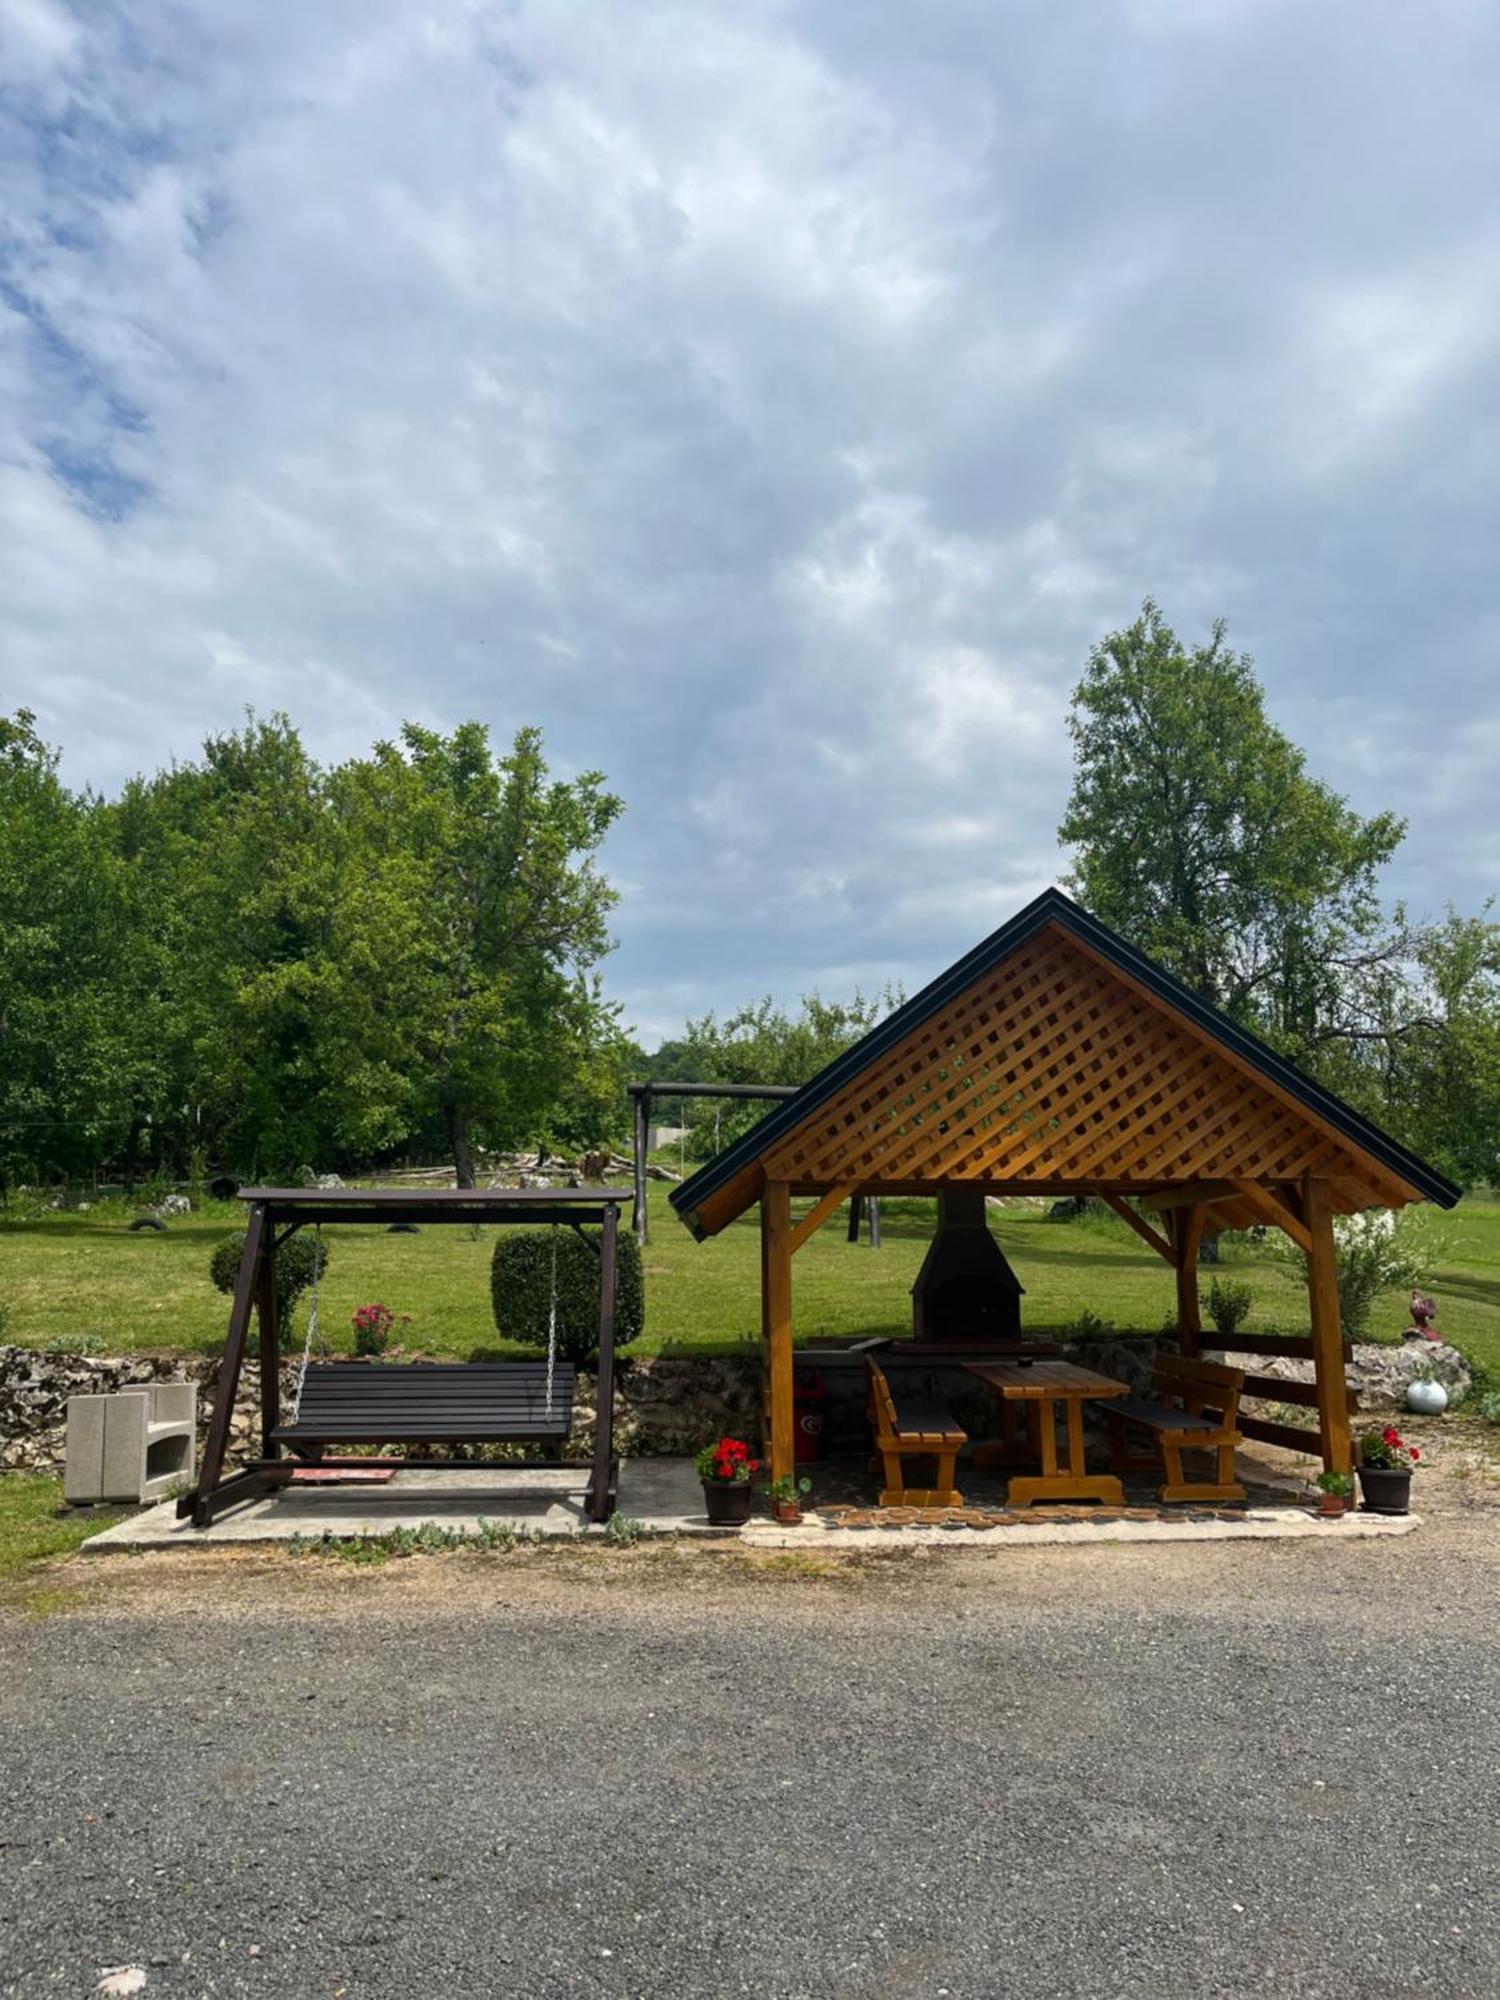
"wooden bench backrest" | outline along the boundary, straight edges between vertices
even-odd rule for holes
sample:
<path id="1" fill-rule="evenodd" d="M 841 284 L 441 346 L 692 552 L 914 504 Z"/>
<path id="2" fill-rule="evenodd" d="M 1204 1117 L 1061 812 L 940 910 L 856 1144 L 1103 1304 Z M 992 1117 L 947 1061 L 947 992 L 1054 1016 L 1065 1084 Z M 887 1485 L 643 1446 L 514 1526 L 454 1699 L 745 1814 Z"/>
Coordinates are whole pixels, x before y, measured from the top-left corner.
<path id="1" fill-rule="evenodd" d="M 867 1354 L 865 1359 L 870 1397 L 870 1411 L 872 1423 L 878 1437 L 894 1438 L 898 1427 L 894 1401 L 885 1375 L 873 1358 Z"/>
<path id="2" fill-rule="evenodd" d="M 1153 1360 L 1152 1389 L 1160 1401 L 1179 1402 L 1190 1414 L 1199 1414 L 1206 1409 L 1222 1413 L 1225 1428 L 1234 1426 L 1245 1379 L 1244 1372 L 1226 1365 L 1178 1355 L 1158 1353 Z"/>

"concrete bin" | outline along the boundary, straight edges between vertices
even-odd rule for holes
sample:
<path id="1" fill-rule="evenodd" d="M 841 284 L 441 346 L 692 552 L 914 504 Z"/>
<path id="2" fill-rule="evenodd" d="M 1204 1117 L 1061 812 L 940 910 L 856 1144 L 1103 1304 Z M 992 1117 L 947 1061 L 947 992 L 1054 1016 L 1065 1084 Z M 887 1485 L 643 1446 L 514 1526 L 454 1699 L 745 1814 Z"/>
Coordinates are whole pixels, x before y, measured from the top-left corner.
<path id="1" fill-rule="evenodd" d="M 161 1500 L 176 1481 L 192 1479 L 196 1431 L 196 1389 L 191 1383 L 139 1385 L 108 1395 L 79 1395 L 68 1398 L 64 1499 L 71 1504 L 84 1505 L 111 1502 L 138 1503 Z"/>

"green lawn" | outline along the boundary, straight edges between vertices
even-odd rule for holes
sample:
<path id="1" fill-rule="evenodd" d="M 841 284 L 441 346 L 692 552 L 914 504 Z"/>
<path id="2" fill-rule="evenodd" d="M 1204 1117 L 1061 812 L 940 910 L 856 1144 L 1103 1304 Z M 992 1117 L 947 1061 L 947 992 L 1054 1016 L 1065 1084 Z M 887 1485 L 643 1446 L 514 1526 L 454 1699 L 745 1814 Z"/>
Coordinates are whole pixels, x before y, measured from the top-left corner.
<path id="1" fill-rule="evenodd" d="M 0 1223 L 0 1301 L 11 1308 L 7 1338 L 31 1346 L 81 1337 L 101 1352 L 153 1349 L 216 1350 L 223 1338 L 228 1305 L 206 1276 L 210 1250 L 240 1219 L 236 1205 L 226 1203 L 172 1223 L 166 1233 L 129 1232 L 120 1208 Z M 338 1347 L 347 1348 L 354 1307 L 376 1298 L 413 1317 L 405 1343 L 428 1353 L 463 1355 L 498 1346 L 489 1308 L 488 1269 L 495 1231 L 428 1227 L 415 1236 L 343 1225 L 326 1231 L 331 1253 L 322 1291 L 322 1325 Z M 1024 1287 L 1024 1322 L 1035 1331 L 1062 1329 L 1087 1310 L 1130 1330 L 1154 1331 L 1174 1304 L 1171 1274 L 1122 1224 L 1110 1217 L 1063 1224 L 1048 1222 L 1039 1207 L 1020 1203 L 990 1215 Z M 653 1239 L 646 1251 L 648 1327 L 639 1351 L 730 1348 L 755 1337 L 758 1323 L 758 1230 L 754 1213 L 709 1243 L 694 1243 L 654 1189 Z M 932 1229 L 931 1202 L 886 1202 L 881 1252 L 844 1241 L 844 1216 L 836 1217 L 796 1256 L 795 1318 L 800 1339 L 904 1330 L 909 1324 L 908 1292 Z M 1439 1324 L 1475 1361 L 1500 1378 L 1500 1202 L 1475 1199 L 1434 1221 Z M 1250 1329 L 1294 1331 L 1307 1328 L 1306 1297 L 1294 1269 L 1245 1239 L 1233 1239 L 1223 1270 L 1252 1284 L 1256 1298 Z M 1393 1339 L 1407 1322 L 1406 1297 L 1398 1292 L 1379 1301 L 1373 1332 Z"/>
<path id="2" fill-rule="evenodd" d="M 37 1561 L 73 1551 L 83 1541 L 122 1517 L 120 1511 L 62 1509 L 63 1482 L 61 1478 L 17 1472 L 0 1474 L 0 1581 Z"/>

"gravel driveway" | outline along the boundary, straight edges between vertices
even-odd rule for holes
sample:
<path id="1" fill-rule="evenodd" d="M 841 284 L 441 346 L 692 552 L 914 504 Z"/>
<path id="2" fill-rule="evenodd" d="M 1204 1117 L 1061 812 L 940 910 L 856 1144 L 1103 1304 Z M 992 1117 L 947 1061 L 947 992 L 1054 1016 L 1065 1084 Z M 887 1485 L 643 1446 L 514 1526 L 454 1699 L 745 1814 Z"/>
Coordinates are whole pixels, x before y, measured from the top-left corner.
<path id="1" fill-rule="evenodd" d="M 0 1618 L 0 1994 L 91 1995 L 106 1968 L 142 1968 L 145 1996 L 838 1996 L 838 2000 L 989 1996 L 1500 1994 L 1500 1511 L 1486 1486 L 1403 1542 L 1252 1544 L 870 1558 L 810 1570 L 803 1559 L 652 1550 L 459 1555 L 368 1568 L 247 1553 L 75 1562 Z"/>

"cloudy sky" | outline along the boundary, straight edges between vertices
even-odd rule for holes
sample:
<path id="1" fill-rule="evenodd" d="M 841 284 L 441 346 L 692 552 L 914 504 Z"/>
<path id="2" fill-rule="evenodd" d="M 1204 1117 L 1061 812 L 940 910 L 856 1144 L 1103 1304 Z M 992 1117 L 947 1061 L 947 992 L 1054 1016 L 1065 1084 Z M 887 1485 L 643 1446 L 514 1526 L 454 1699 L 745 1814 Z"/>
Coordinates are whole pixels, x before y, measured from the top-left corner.
<path id="1" fill-rule="evenodd" d="M 1491 1 L 1063 0 L 734 0 L 317 0 L 0 0 L 0 707 L 34 707 L 72 782 L 109 787 L 256 710 L 287 709 L 320 755 L 352 753 L 407 718 L 541 724 L 560 768 L 603 767 L 630 803 L 608 861 L 624 894 L 610 979 L 645 1036 L 749 996 L 923 981 L 1064 869 L 1052 837 L 1068 787 L 1066 700 L 1091 643 L 1154 594 L 1185 636 L 1224 614 L 1313 765 L 1366 809 L 1402 803 L 1414 825 L 1390 888 L 1428 910 L 1500 887 L 1500 16 Z"/>

